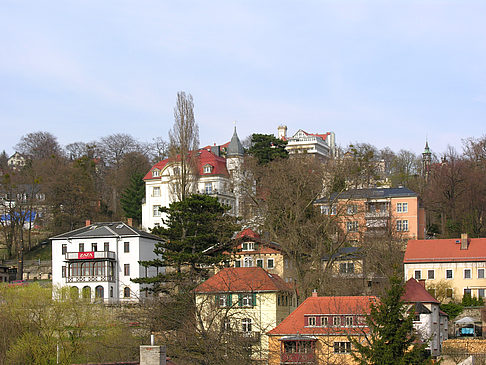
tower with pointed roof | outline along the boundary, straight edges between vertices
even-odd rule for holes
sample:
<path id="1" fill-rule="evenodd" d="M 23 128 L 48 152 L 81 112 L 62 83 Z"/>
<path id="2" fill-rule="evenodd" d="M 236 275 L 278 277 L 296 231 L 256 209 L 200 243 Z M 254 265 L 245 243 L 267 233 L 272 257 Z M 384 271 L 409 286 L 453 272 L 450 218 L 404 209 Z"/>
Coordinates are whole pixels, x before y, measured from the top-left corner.
<path id="1" fill-rule="evenodd" d="M 430 150 L 427 139 L 424 150 L 422 154 L 422 173 L 426 180 L 427 180 L 430 172 L 431 160 L 431 154 Z"/>
<path id="2" fill-rule="evenodd" d="M 226 159 L 226 166 L 228 171 L 230 175 L 233 186 L 233 190 L 236 200 L 236 205 L 235 210 L 239 215 L 240 211 L 240 206 L 242 195 L 241 182 L 242 184 L 242 167 L 244 155 L 244 149 L 241 143 L 237 133 L 236 127 L 235 125 L 233 135 L 229 144 L 227 148 Z"/>

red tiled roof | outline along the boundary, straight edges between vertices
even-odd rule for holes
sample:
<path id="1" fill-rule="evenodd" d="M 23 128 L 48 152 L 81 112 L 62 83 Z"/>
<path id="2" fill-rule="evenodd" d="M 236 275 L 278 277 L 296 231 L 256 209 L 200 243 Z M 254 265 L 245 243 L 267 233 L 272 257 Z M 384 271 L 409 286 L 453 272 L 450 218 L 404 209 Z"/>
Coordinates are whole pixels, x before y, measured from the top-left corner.
<path id="1" fill-rule="evenodd" d="M 239 232 L 236 236 L 236 238 L 242 238 L 246 237 L 254 239 L 260 239 L 260 235 L 259 235 L 251 229 L 249 228 L 248 228 Z"/>
<path id="2" fill-rule="evenodd" d="M 410 278 L 405 285 L 405 291 L 401 298 L 403 302 L 410 303 L 414 302 L 431 303 L 435 303 L 439 304 L 439 302 L 416 280 L 414 278 Z"/>
<path id="3" fill-rule="evenodd" d="M 199 293 L 241 292 L 283 291 L 289 291 L 293 288 L 277 275 L 268 273 L 266 270 L 258 267 L 252 267 L 250 268 L 244 267 L 238 268 L 225 268 L 195 288 L 194 292 Z"/>
<path id="4" fill-rule="evenodd" d="M 261 254 L 274 254 L 281 253 L 281 251 L 274 249 L 270 247 L 258 247 L 260 248 L 253 250 L 255 251 L 239 251 L 234 254 L 238 255 L 247 256 L 254 254 L 256 255 Z M 241 248 L 241 244 L 237 247 Z"/>
<path id="5" fill-rule="evenodd" d="M 460 239 L 448 239 L 426 240 L 409 240 L 407 246 L 404 259 L 404 263 L 428 262 L 453 262 L 476 261 L 486 261 L 486 238 L 468 238 L 469 245 L 467 250 L 461 250 Z"/>
<path id="6" fill-rule="evenodd" d="M 370 303 L 378 301 L 376 296 L 337 296 L 335 297 L 309 297 L 275 328 L 267 333 L 270 335 L 283 335 L 304 334 L 314 335 L 331 333 L 336 334 L 340 333 L 345 334 L 362 333 L 365 328 L 327 327 L 305 327 L 305 315 L 332 315 L 361 314 L 365 315 L 370 313 Z"/>
<path id="7" fill-rule="evenodd" d="M 200 149 L 198 152 L 197 163 L 198 161 L 198 174 L 206 176 L 211 175 L 229 175 L 226 166 L 226 159 L 215 155 L 209 151 L 205 149 Z M 172 159 L 166 159 L 153 165 L 149 172 L 145 175 L 144 180 L 153 179 L 152 171 L 155 169 L 163 170 L 169 162 L 175 161 Z M 213 167 L 211 173 L 204 173 L 203 170 L 204 166 L 209 164 Z M 177 156 L 176 160 L 180 160 L 180 156 Z"/>

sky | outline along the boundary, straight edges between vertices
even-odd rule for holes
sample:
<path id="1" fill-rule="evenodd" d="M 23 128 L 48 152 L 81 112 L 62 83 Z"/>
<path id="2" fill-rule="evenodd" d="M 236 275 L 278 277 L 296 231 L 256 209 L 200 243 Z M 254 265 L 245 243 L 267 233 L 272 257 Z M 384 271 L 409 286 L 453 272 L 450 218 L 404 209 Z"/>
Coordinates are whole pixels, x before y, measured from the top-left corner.
<path id="1" fill-rule="evenodd" d="M 289 136 L 301 129 L 311 133 L 335 132 L 337 144 L 344 147 L 354 142 L 371 143 L 379 148 L 406 149 L 420 154 L 427 139 L 434 153 L 443 153 L 449 144 L 461 150 L 463 138 L 484 136 L 486 132 L 486 1 L 398 1 L 323 1 L 248 0 L 174 1 L 124 0 L 44 1 L 0 0 L 0 148 L 10 154 L 21 137 L 29 132 L 48 131 L 63 145 L 78 141 L 88 142 L 115 133 L 127 133 L 141 141 L 149 142 L 155 137 L 167 138 L 174 121 L 173 114 L 177 92 L 184 91 L 193 95 L 201 145 L 229 142 L 235 123 L 241 140 L 253 133 L 276 134 L 278 125 L 287 125 Z"/>

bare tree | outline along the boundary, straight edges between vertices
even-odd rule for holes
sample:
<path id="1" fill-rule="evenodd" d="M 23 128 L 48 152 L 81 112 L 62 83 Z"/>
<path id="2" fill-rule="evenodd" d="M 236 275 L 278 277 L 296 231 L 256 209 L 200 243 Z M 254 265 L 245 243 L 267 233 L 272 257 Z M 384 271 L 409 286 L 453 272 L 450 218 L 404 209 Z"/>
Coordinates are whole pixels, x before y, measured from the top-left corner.
<path id="1" fill-rule="evenodd" d="M 20 141 L 15 147 L 16 150 L 32 159 L 44 159 L 49 158 L 53 156 L 61 156 L 62 152 L 61 148 L 55 136 L 48 132 L 39 131 L 40 132 L 29 133 L 21 137 Z"/>
<path id="2" fill-rule="evenodd" d="M 179 200 L 184 200 L 194 188 L 194 179 L 196 171 L 197 157 L 197 152 L 199 148 L 199 130 L 194 115 L 194 105 L 192 96 L 182 91 L 177 93 L 177 102 L 174 111 L 174 124 L 172 129 L 169 133 L 169 153 L 170 157 L 179 164 L 179 168 L 175 170 L 175 178 L 172 186 L 173 192 Z"/>
<path id="3" fill-rule="evenodd" d="M 149 154 L 151 158 L 154 163 L 165 159 L 169 157 L 169 143 L 161 137 L 155 137 L 154 139 L 153 137 L 153 142 L 149 144 Z"/>

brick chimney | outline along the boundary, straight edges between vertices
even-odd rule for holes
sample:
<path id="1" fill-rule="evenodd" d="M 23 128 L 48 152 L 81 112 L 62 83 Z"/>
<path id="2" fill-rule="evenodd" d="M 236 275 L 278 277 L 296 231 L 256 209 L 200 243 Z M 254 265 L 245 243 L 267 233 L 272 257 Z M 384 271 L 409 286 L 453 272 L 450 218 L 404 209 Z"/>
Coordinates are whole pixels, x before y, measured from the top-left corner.
<path id="1" fill-rule="evenodd" d="M 318 294 L 316 289 L 314 289 L 312 293 L 312 297 L 318 297 Z"/>
<path id="2" fill-rule="evenodd" d="M 466 233 L 462 233 L 461 236 L 461 250 L 467 250 L 468 248 L 468 234 Z"/>
<path id="3" fill-rule="evenodd" d="M 426 280 L 424 279 L 419 279 L 418 281 L 420 285 L 424 288 L 425 288 L 425 284 Z"/>
<path id="4" fill-rule="evenodd" d="M 127 221 L 128 226 L 132 227 L 133 225 L 133 218 L 128 218 Z"/>
<path id="5" fill-rule="evenodd" d="M 86 220 L 85 222 L 85 226 L 87 227 L 91 225 L 91 221 L 90 220 Z"/>

